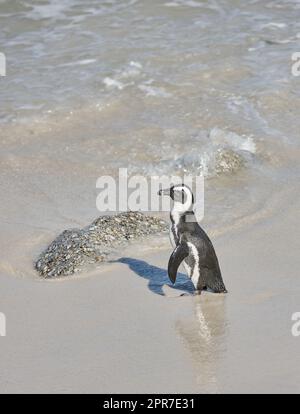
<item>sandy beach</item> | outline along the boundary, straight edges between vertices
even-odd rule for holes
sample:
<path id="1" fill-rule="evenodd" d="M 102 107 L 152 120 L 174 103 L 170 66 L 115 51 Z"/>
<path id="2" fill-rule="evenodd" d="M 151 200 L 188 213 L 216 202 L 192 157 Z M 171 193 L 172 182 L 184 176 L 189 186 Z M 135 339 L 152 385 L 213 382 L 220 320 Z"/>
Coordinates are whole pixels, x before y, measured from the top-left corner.
<path id="1" fill-rule="evenodd" d="M 7 293 L 1 300 L 1 310 L 7 316 L 7 336 L 0 338 L 1 360 L 0 391 L 4 393 L 13 392 L 60 392 L 153 393 L 221 392 L 272 393 L 299 392 L 300 374 L 299 339 L 291 334 L 291 315 L 299 309 L 300 282 L 298 276 L 299 260 L 299 232 L 298 228 L 300 205 L 298 197 L 292 204 L 263 222 L 235 230 L 214 240 L 229 294 L 225 295 L 204 293 L 200 296 L 190 296 L 189 285 L 179 285 L 178 289 L 166 285 L 166 262 L 171 250 L 164 235 L 162 249 L 154 245 L 139 254 L 136 249 L 120 263 L 108 264 L 88 276 L 55 281 L 11 277 L 1 270 L 1 290 Z M 179 296 L 184 291 L 186 296 Z"/>

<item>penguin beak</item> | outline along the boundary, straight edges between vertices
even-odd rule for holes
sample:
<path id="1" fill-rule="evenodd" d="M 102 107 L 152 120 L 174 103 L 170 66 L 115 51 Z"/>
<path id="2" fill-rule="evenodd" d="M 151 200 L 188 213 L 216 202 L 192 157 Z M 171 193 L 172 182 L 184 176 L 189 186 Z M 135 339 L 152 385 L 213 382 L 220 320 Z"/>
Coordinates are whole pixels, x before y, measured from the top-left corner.
<path id="1" fill-rule="evenodd" d="M 165 196 L 170 196 L 170 189 L 161 189 L 158 191 L 158 195 L 160 196 L 167 195 Z"/>

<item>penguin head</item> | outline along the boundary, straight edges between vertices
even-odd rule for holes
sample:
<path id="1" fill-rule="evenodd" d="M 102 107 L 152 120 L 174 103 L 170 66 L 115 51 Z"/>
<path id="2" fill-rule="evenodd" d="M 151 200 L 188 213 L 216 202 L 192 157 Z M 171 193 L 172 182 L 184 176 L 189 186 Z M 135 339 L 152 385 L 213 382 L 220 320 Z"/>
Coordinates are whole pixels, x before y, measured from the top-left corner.
<path id="1" fill-rule="evenodd" d="M 192 192 L 190 188 L 183 184 L 179 184 L 181 185 L 176 185 L 172 186 L 168 189 L 163 189 L 159 190 L 158 195 L 163 196 L 161 195 L 166 195 L 170 197 L 174 202 L 174 208 L 178 211 L 182 212 L 183 213 L 192 209 L 194 202 L 194 197 Z"/>

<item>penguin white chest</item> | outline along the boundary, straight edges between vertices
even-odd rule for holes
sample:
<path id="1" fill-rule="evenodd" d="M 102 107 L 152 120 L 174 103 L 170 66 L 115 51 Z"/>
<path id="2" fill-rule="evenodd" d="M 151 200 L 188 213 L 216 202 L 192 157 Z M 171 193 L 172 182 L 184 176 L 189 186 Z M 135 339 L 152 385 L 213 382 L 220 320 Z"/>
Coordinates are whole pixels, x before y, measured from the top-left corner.
<path id="1" fill-rule="evenodd" d="M 187 242 L 187 244 L 189 248 L 189 254 L 193 257 L 194 265 L 192 270 L 190 267 L 190 272 L 189 276 L 191 279 L 193 283 L 195 288 L 197 289 L 198 281 L 200 276 L 199 265 L 199 257 L 198 252 L 196 247 L 193 243 L 189 242 Z"/>
<path id="2" fill-rule="evenodd" d="M 169 236 L 172 247 L 175 248 L 176 246 L 175 239 L 173 231 L 172 224 L 169 229 Z"/>
<path id="3" fill-rule="evenodd" d="M 199 257 L 197 249 L 195 245 L 191 242 L 187 242 L 189 249 L 189 256 L 191 256 L 193 260 L 189 261 L 190 260 L 184 260 L 183 263 L 185 269 L 195 288 L 197 289 L 198 281 L 200 276 L 199 267 Z M 170 227 L 169 234 L 171 245 L 175 248 L 178 243 L 180 243 L 180 239 L 181 237 L 178 228 L 180 220 L 180 214 L 176 210 L 172 210 L 172 216 L 173 222 Z M 193 262 L 193 267 L 188 263 Z"/>
<path id="4" fill-rule="evenodd" d="M 175 243 L 174 246 L 175 248 L 176 243 L 179 241 L 180 237 L 178 229 L 179 224 L 180 220 L 180 216 L 178 212 L 174 210 L 173 210 L 171 215 L 172 215 L 173 222 L 172 223 L 170 227 L 170 237 L 172 245 Z"/>

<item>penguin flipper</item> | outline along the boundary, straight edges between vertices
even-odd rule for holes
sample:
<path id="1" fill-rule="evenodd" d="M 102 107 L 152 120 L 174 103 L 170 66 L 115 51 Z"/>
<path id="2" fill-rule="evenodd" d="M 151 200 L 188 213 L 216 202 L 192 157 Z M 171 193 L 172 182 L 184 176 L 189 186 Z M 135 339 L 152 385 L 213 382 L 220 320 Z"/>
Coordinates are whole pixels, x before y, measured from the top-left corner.
<path id="1" fill-rule="evenodd" d="M 172 253 L 169 260 L 168 267 L 168 274 L 170 279 L 173 284 L 175 283 L 178 269 L 182 261 L 187 257 L 189 253 L 189 249 L 186 243 L 181 243 L 176 246 L 176 247 Z"/>

